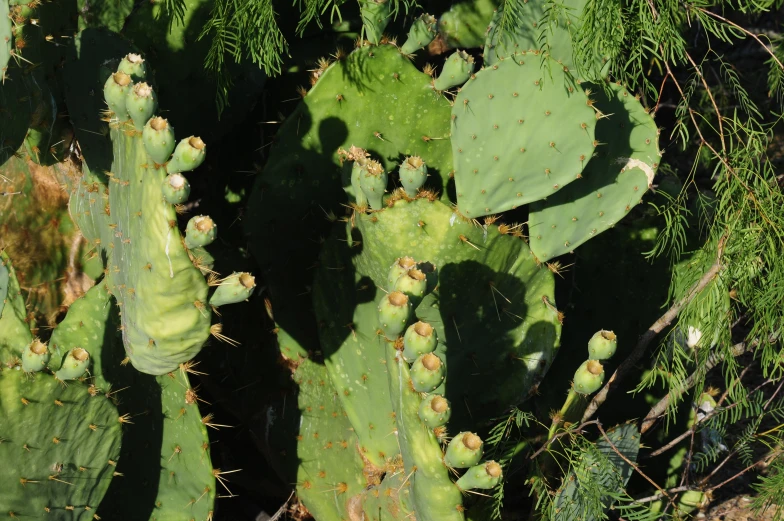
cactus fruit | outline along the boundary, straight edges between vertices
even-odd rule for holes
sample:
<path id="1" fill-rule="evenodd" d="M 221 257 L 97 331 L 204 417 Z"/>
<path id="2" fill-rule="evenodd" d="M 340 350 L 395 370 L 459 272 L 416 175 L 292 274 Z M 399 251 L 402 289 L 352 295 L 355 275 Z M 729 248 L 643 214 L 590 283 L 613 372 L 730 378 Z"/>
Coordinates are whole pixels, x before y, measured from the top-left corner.
<path id="1" fill-rule="evenodd" d="M 60 369 L 55 372 L 55 377 L 59 380 L 63 381 L 81 378 L 88 371 L 90 363 L 90 355 L 88 351 L 79 347 L 76 347 L 69 351 Z"/>
<path id="2" fill-rule="evenodd" d="M 612 331 L 600 330 L 592 336 L 588 343 L 588 347 L 589 359 L 594 360 L 608 360 L 615 354 L 617 347 L 617 337 Z"/>
<path id="3" fill-rule="evenodd" d="M 386 296 L 381 302 L 378 307 L 378 313 L 380 326 L 385 336 L 389 339 L 394 339 L 404 331 L 411 316 L 412 312 L 412 307 L 408 296 L 401 292 L 397 291 L 393 291 Z"/>
<path id="4" fill-rule="evenodd" d="M 433 352 L 436 348 L 438 340 L 436 331 L 432 326 L 422 321 L 418 321 L 408 327 L 403 339 L 404 343 L 403 356 L 407 361 L 412 362 L 421 355 Z"/>
<path id="5" fill-rule="evenodd" d="M 433 391 L 441 385 L 445 377 L 445 368 L 441 359 L 436 354 L 429 353 L 421 355 L 415 360 L 410 369 L 413 388 L 418 392 L 428 393 Z"/>
<path id="6" fill-rule="evenodd" d="M 407 256 L 396 259 L 392 266 L 390 267 L 387 279 L 387 289 L 390 291 L 394 291 L 398 279 L 416 266 L 416 260 L 410 257 Z"/>
<path id="7" fill-rule="evenodd" d="M 435 89 L 439 91 L 444 91 L 463 84 L 472 76 L 475 68 L 475 63 L 474 58 L 464 51 L 459 50 L 454 53 L 445 61 L 443 69 L 440 75 L 435 79 L 433 84 Z"/>
<path id="8" fill-rule="evenodd" d="M 472 467 L 456 482 L 457 487 L 462 490 L 483 489 L 492 489 L 499 483 L 502 477 L 502 468 L 496 461 L 489 461 L 488 462 Z"/>
<path id="9" fill-rule="evenodd" d="M 447 424 L 451 415 L 451 408 L 448 400 L 439 394 L 430 394 L 421 401 L 418 411 L 418 416 L 426 426 L 432 430 Z"/>
<path id="10" fill-rule="evenodd" d="M 573 388 L 578 394 L 587 395 L 594 393 L 600 388 L 604 381 L 605 374 L 602 364 L 596 360 L 588 360 L 582 364 L 575 373 L 573 380 Z"/>
<path id="11" fill-rule="evenodd" d="M 144 82 L 135 83 L 126 97 L 126 109 L 132 120 L 134 125 L 138 131 L 142 131 L 157 109 L 157 97 L 151 86 Z"/>
<path id="12" fill-rule="evenodd" d="M 169 174 L 164 180 L 162 184 L 162 191 L 164 200 L 170 204 L 179 204 L 186 201 L 190 193 L 190 184 L 185 177 L 180 174 Z"/>
<path id="13" fill-rule="evenodd" d="M 212 243 L 217 236 L 217 226 L 212 219 L 208 216 L 199 215 L 194 217 L 189 220 L 186 229 L 186 235 L 184 241 L 187 248 L 192 249 L 206 246 Z"/>
<path id="14" fill-rule="evenodd" d="M 452 439 L 447 447 L 444 457 L 444 462 L 449 466 L 453 468 L 467 468 L 476 465 L 483 456 L 483 443 L 480 437 L 470 432 L 461 432 Z"/>
<path id="15" fill-rule="evenodd" d="M 104 96 L 110 109 L 120 121 L 128 118 L 128 112 L 126 106 L 128 95 L 131 91 L 133 87 L 132 78 L 127 74 L 120 71 L 110 75 L 104 86 Z"/>
<path id="16" fill-rule="evenodd" d="M 166 171 L 171 174 L 191 171 L 195 169 L 203 163 L 206 156 L 206 145 L 199 137 L 191 136 L 180 141 L 175 148 L 172 158 L 166 166 Z"/>
<path id="17" fill-rule="evenodd" d="M 392 12 L 392 7 L 389 0 L 360 0 L 360 8 L 363 25 L 363 31 L 366 39 L 375 45 L 379 44 L 384 30 L 389 22 Z"/>
<path id="18" fill-rule="evenodd" d="M 162 164 L 166 163 L 174 150 L 175 146 L 175 136 L 174 131 L 166 119 L 159 117 L 153 117 L 148 120 L 144 127 L 142 135 L 145 148 L 147 152 L 156 164 Z"/>
<path id="19" fill-rule="evenodd" d="M 219 307 L 223 305 L 241 302 L 249 298 L 256 286 L 255 279 L 250 273 L 244 272 L 239 273 L 235 273 L 217 282 L 217 288 L 208 301 L 214 307 Z"/>
<path id="20" fill-rule="evenodd" d="M 379 210 L 383 208 L 383 196 L 385 192 L 387 184 L 387 175 L 382 166 L 378 161 L 370 160 L 360 166 L 359 174 L 360 188 L 371 208 L 375 210 Z"/>
<path id="21" fill-rule="evenodd" d="M 143 81 L 148 77 L 146 64 L 144 59 L 140 54 L 134 53 L 129 53 L 123 57 L 118 66 L 117 71 L 129 76 L 133 82 L 139 82 Z"/>
<path id="22" fill-rule="evenodd" d="M 420 269 L 412 268 L 406 273 L 400 276 L 395 283 L 394 290 L 401 292 L 408 296 L 411 301 L 412 307 L 416 308 L 424 296 L 427 289 L 427 281 L 426 276 Z"/>
<path id="23" fill-rule="evenodd" d="M 22 370 L 29 373 L 42 371 L 46 366 L 50 357 L 50 353 L 46 344 L 35 338 L 24 350 L 22 356 Z"/>
<path id="24" fill-rule="evenodd" d="M 603 145 L 595 149 L 596 153 L 578 179 L 540 201 L 533 202 L 530 207 L 529 226 L 530 246 L 535 255 L 543 262 L 568 252 L 617 223 L 631 211 L 651 185 L 661 157 L 658 147 L 658 129 L 653 119 L 633 94 L 618 84 L 608 84 L 609 97 L 601 87 L 593 88 L 594 105 L 602 116 L 596 124 L 595 140 Z"/>
<path id="25" fill-rule="evenodd" d="M 436 18 L 426 13 L 419 16 L 412 24 L 409 30 L 407 39 L 401 48 L 401 52 L 408 55 L 413 53 L 428 46 L 436 36 Z"/>
<path id="26" fill-rule="evenodd" d="M 452 110 L 452 146 L 455 163 L 455 179 L 459 212 L 471 218 L 503 212 L 552 195 L 578 179 L 595 150 L 594 131 L 598 120 L 587 92 L 550 59 L 521 53 L 480 71 L 460 89 Z M 550 75 L 542 71 L 542 59 L 550 66 Z M 538 233 L 538 229 L 531 226 L 531 233 Z"/>
<path id="27" fill-rule="evenodd" d="M 415 197 L 419 189 L 423 187 L 427 177 L 427 167 L 422 159 L 417 156 L 412 156 L 406 158 L 401 164 L 399 170 L 400 181 L 406 193 L 410 197 Z"/>

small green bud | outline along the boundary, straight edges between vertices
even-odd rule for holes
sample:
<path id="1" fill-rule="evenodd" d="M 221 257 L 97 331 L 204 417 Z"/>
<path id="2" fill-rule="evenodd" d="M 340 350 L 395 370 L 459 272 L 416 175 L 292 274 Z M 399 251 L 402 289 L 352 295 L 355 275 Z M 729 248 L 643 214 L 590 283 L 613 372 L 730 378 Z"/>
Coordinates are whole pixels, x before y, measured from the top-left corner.
<path id="1" fill-rule="evenodd" d="M 688 515 L 696 509 L 703 508 L 708 505 L 709 499 L 705 493 L 698 490 L 690 490 L 683 493 L 678 499 L 677 509 L 679 514 L 684 515 Z"/>
<path id="2" fill-rule="evenodd" d="M 130 76 L 122 72 L 117 72 L 109 76 L 104 85 L 104 97 L 110 109 L 121 122 L 128 118 L 128 113 L 126 107 L 126 101 L 133 84 Z"/>
<path id="3" fill-rule="evenodd" d="M 466 468 L 474 466 L 479 462 L 483 455 L 483 443 L 480 437 L 475 434 L 468 432 L 461 432 L 452 439 L 447 447 L 444 457 L 444 461 L 449 467 L 456 468 Z"/>
<path id="4" fill-rule="evenodd" d="M 190 191 L 190 187 L 189 183 L 185 177 L 178 173 L 176 174 L 169 174 L 164 180 L 162 186 L 162 192 L 165 200 L 171 204 L 179 204 L 187 200 Z"/>
<path id="5" fill-rule="evenodd" d="M 148 121 L 157 109 L 157 97 L 151 87 L 145 81 L 134 85 L 128 95 L 126 102 L 126 108 L 137 130 L 142 131 Z"/>
<path id="6" fill-rule="evenodd" d="M 363 28 L 367 39 L 374 45 L 378 45 L 384 30 L 389 22 L 391 13 L 391 7 L 388 0 L 360 0 L 361 16 L 363 23 Z"/>
<path id="7" fill-rule="evenodd" d="M 159 117 L 155 117 L 148 120 L 143 130 L 142 137 L 146 152 L 156 164 L 160 165 L 166 163 L 174 150 L 175 144 L 175 136 L 173 128 L 169 125 L 166 119 Z"/>
<path id="8" fill-rule="evenodd" d="M 434 84 L 435 89 L 439 91 L 444 91 L 450 88 L 463 84 L 470 78 L 474 71 L 475 67 L 474 58 L 463 51 L 458 50 L 447 59 L 444 65 L 441 75 L 435 79 Z"/>
<path id="9" fill-rule="evenodd" d="M 29 373 L 42 371 L 46 366 L 50 358 L 50 354 L 46 344 L 41 342 L 38 338 L 35 338 L 32 343 L 25 348 L 22 355 L 22 368 L 24 371 Z"/>
<path id="10" fill-rule="evenodd" d="M 55 377 L 62 381 L 80 378 L 82 376 L 86 373 L 89 367 L 90 357 L 89 353 L 81 348 L 77 347 L 69 351 L 60 369 L 55 372 Z"/>
<path id="11" fill-rule="evenodd" d="M 400 276 L 395 283 L 395 290 L 402 292 L 410 298 L 414 309 L 420 303 L 425 294 L 427 287 L 426 275 L 416 268 L 412 268 L 406 273 Z"/>
<path id="12" fill-rule="evenodd" d="M 354 162 L 352 167 L 351 178 L 351 183 L 355 197 L 357 206 L 366 208 L 368 204 L 367 198 L 361 188 L 361 178 L 365 170 L 359 162 Z"/>
<path id="13" fill-rule="evenodd" d="M 209 303 L 216 308 L 223 305 L 241 302 L 245 300 L 252 294 L 253 290 L 256 286 L 254 277 L 246 272 L 237 273 L 236 272 L 220 281 L 215 291 L 209 300 Z"/>
<path id="14" fill-rule="evenodd" d="M 437 388 L 443 382 L 445 375 L 445 368 L 443 363 L 439 357 L 433 353 L 427 353 L 418 357 L 414 362 L 411 367 L 410 373 L 413 387 L 417 392 L 431 392 Z"/>
<path id="15" fill-rule="evenodd" d="M 427 168 L 423 160 L 418 156 L 412 156 L 405 159 L 399 168 L 399 175 L 401 183 L 406 193 L 410 197 L 415 197 L 418 191 L 425 183 L 427 176 Z"/>
<path id="16" fill-rule="evenodd" d="M 409 362 L 414 360 L 421 355 L 433 352 L 436 348 L 437 344 L 437 335 L 435 330 L 430 324 L 420 321 L 408 327 L 404 336 L 404 343 L 403 356 Z"/>
<path id="17" fill-rule="evenodd" d="M 217 226 L 210 217 L 201 215 L 190 219 L 186 227 L 185 245 L 189 249 L 206 246 L 213 242 L 217 235 Z"/>
<path id="18" fill-rule="evenodd" d="M 424 13 L 414 21 L 408 33 L 407 40 L 401 48 L 401 53 L 408 55 L 426 47 L 431 43 L 437 34 L 436 27 L 436 18 L 431 15 Z"/>
<path id="19" fill-rule="evenodd" d="M 363 167 L 363 171 L 360 175 L 360 187 L 362 191 L 367 199 L 370 206 L 373 210 L 379 210 L 383 208 L 383 196 L 386 189 L 388 177 L 380 163 L 369 159 Z"/>
<path id="20" fill-rule="evenodd" d="M 471 467 L 455 484 L 463 491 L 477 489 L 491 489 L 498 484 L 502 476 L 502 468 L 496 461 L 489 461 L 482 464 Z"/>
<path id="21" fill-rule="evenodd" d="M 443 426 L 448 422 L 451 415 L 451 408 L 448 400 L 439 394 L 430 394 L 421 401 L 418 411 L 418 415 L 425 425 L 431 429 Z"/>
<path id="22" fill-rule="evenodd" d="M 139 82 L 147 79 L 147 73 L 145 61 L 139 54 L 130 53 L 121 60 L 117 70 L 130 76 L 133 82 Z"/>
<path id="23" fill-rule="evenodd" d="M 411 315 L 411 304 L 408 297 L 404 294 L 397 291 L 393 291 L 383 297 L 378 307 L 380 327 L 387 338 L 394 341 L 404 330 Z"/>
<path id="24" fill-rule="evenodd" d="M 406 256 L 397 259 L 393 265 L 390 268 L 388 275 L 388 281 L 387 289 L 390 291 L 394 291 L 395 285 L 399 277 L 407 272 L 411 269 L 416 266 L 416 262 L 413 258 Z"/>
<path id="25" fill-rule="evenodd" d="M 167 173 L 176 173 L 192 171 L 203 163 L 206 156 L 206 145 L 199 137 L 191 136 L 180 141 L 176 147 L 172 158 L 167 165 Z"/>
<path id="26" fill-rule="evenodd" d="M 611 358 L 614 354 L 617 348 L 617 337 L 612 331 L 600 330 L 592 336 L 588 343 L 589 358 L 595 360 L 606 360 Z"/>
<path id="27" fill-rule="evenodd" d="M 600 388 L 604 381 L 605 374 L 602 364 L 596 360 L 588 360 L 582 364 L 575 373 L 573 385 L 576 392 L 583 395 L 588 395 L 594 393 Z"/>

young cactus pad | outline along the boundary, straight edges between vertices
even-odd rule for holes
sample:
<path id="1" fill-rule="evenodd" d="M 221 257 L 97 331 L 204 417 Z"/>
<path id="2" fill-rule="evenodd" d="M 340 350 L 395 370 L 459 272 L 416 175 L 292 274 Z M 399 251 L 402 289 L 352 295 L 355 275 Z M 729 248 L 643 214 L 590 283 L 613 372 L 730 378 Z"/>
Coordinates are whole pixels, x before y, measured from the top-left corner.
<path id="1" fill-rule="evenodd" d="M 110 126 L 113 160 L 111 171 L 105 177 L 90 171 L 88 163 L 83 166 L 83 175 L 71 194 L 70 212 L 88 241 L 104 250 L 108 254 L 106 276 L 109 290 L 118 302 L 122 311 L 122 331 L 126 352 L 132 363 L 140 371 L 152 374 L 164 374 L 172 371 L 198 353 L 209 335 L 210 315 L 207 299 L 208 286 L 199 269 L 193 264 L 181 239 L 174 207 L 165 202 L 162 188 L 168 173 L 148 154 L 142 131 L 137 131 L 131 123 L 114 121 Z M 187 138 L 174 153 L 174 161 L 194 163 L 190 148 L 197 148 L 196 162 L 203 155 L 203 144 L 193 144 L 194 138 Z M 205 244 L 215 226 L 205 231 L 200 229 L 191 243 Z"/>
<path id="2" fill-rule="evenodd" d="M 583 87 L 565 73 L 562 67 L 549 58 L 520 54 L 480 71 L 461 88 L 452 109 L 452 147 L 455 164 L 455 179 L 459 212 L 471 218 L 503 212 L 552 195 L 578 179 L 595 151 L 594 131 L 597 121 L 597 116 Z M 543 59 L 549 62 L 550 70 L 541 63 Z"/>

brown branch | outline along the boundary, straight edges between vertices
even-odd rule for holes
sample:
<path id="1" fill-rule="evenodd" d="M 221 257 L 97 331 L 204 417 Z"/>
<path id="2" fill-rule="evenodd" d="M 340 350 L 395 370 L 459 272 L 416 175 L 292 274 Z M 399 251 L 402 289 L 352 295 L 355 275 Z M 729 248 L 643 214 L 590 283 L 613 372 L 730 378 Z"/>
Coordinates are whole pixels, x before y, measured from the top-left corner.
<path id="1" fill-rule="evenodd" d="M 700 280 L 696 282 L 683 298 L 676 303 L 662 316 L 641 336 L 632 352 L 618 367 L 604 386 L 594 397 L 587 408 L 582 418 L 582 422 L 588 421 L 605 401 L 611 389 L 615 388 L 623 378 L 642 357 L 653 338 L 665 328 L 670 325 L 684 307 L 692 301 L 718 274 L 722 268 L 722 256 L 726 237 L 722 237 L 719 241 L 716 261 Z"/>
<path id="2" fill-rule="evenodd" d="M 677 401 L 683 393 L 692 388 L 698 381 L 703 376 L 709 371 L 725 359 L 725 353 L 712 352 L 704 366 L 699 368 L 686 379 L 681 387 L 670 392 L 661 399 L 649 412 L 643 420 L 640 431 L 642 435 L 649 430 L 658 419 L 662 417 L 672 401 Z M 755 341 L 749 346 L 743 341 L 732 346 L 731 353 L 732 357 L 737 357 L 743 354 L 755 346 L 759 342 Z"/>

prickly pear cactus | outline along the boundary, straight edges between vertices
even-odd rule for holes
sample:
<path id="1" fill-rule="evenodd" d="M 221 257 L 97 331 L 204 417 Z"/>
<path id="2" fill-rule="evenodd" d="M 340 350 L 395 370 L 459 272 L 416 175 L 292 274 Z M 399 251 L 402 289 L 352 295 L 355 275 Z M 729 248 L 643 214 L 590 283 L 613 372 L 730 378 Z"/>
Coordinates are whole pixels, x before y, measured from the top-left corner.
<path id="1" fill-rule="evenodd" d="M 169 373 L 197 354 L 210 334 L 211 314 L 207 296 L 209 287 L 201 271 L 210 269 L 195 252 L 210 244 L 216 238 L 217 226 L 207 215 L 192 218 L 184 238 L 178 229 L 176 208 L 170 202 L 173 175 L 191 171 L 201 165 L 206 155 L 206 145 L 199 137 L 191 136 L 176 142 L 171 124 L 159 117 L 153 117 L 157 111 L 157 97 L 151 85 L 145 81 L 147 73 L 143 57 L 131 53 L 121 60 L 116 72 L 104 76 L 103 92 L 111 111 L 106 113 L 113 156 L 111 171 L 99 173 L 91 169 L 88 157 L 82 178 L 74 182 L 70 206 L 71 215 L 90 243 L 104 251 L 107 258 L 106 283 L 121 309 L 123 339 L 127 355 L 134 366 L 142 372 L 158 375 Z M 255 283 L 249 276 L 247 289 L 251 291 Z"/>

